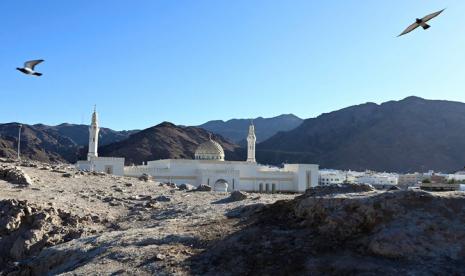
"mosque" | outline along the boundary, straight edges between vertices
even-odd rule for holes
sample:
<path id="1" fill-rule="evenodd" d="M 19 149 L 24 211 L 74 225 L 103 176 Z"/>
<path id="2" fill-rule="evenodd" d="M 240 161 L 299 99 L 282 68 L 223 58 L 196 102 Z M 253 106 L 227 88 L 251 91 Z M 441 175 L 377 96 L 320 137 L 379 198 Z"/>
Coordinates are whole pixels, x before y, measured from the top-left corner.
<path id="1" fill-rule="evenodd" d="M 303 192 L 308 188 L 318 185 L 319 169 L 317 164 L 285 164 L 282 168 L 257 164 L 255 157 L 256 138 L 254 125 L 250 124 L 247 139 L 247 161 L 226 161 L 223 147 L 211 138 L 207 142 L 200 144 L 195 152 L 195 159 L 168 159 L 149 161 L 142 165 L 132 166 L 124 166 L 124 158 L 114 157 L 98 157 L 98 136 L 99 130 L 97 113 L 94 109 L 89 133 L 89 149 L 87 160 L 77 162 L 76 167 L 81 170 L 103 172 L 116 175 L 138 177 L 144 174 L 152 176 L 156 181 L 180 184 L 186 183 L 196 186 L 203 184 L 210 185 L 216 191 L 228 192 L 236 190 L 267 193 L 282 192 Z"/>

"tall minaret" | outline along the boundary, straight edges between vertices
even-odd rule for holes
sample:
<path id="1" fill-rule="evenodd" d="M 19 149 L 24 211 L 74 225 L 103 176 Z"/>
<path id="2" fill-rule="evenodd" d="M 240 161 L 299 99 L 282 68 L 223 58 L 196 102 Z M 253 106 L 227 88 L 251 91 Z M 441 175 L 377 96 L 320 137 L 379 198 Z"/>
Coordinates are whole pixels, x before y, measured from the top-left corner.
<path id="1" fill-rule="evenodd" d="M 98 157 L 98 151 L 97 153 L 98 145 L 99 130 L 98 123 L 98 115 L 96 111 L 96 107 L 94 105 L 94 111 L 92 115 L 92 121 L 89 130 L 89 143 L 88 158 L 89 162 L 92 158 Z"/>
<path id="2" fill-rule="evenodd" d="M 256 163 L 255 154 L 256 139 L 254 127 L 253 122 L 252 120 L 251 123 L 249 127 L 249 132 L 247 138 L 248 149 L 247 150 L 247 162 L 251 162 Z"/>

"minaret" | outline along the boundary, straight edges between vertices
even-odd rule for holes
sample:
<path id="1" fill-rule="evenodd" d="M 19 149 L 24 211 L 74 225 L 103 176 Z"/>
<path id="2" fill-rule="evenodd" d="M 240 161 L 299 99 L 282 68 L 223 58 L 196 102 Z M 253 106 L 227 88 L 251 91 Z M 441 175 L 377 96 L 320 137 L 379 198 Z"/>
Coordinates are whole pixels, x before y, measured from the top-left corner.
<path id="1" fill-rule="evenodd" d="M 96 111 L 96 107 L 94 105 L 94 111 L 92 115 L 92 121 L 89 130 L 89 143 L 88 158 L 89 162 L 92 158 L 98 157 L 98 151 L 97 153 L 98 145 L 99 130 L 98 123 L 98 115 Z"/>
<path id="2" fill-rule="evenodd" d="M 249 127 L 249 132 L 247 138 L 248 149 L 247 150 L 247 162 L 251 162 L 256 163 L 255 155 L 255 151 L 256 139 L 254 127 L 253 122 L 252 120 L 251 123 Z"/>

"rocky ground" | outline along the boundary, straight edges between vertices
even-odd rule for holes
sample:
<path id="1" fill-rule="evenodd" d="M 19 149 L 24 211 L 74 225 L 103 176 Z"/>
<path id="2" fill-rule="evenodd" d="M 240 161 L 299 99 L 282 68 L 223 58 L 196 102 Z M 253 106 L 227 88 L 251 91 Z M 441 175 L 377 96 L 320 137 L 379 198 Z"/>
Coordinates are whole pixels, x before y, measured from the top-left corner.
<path id="1" fill-rule="evenodd" d="M 465 194 L 458 192 L 432 193 L 417 191 L 376 191 L 370 186 L 324 187 L 310 190 L 303 195 L 220 193 L 205 191 L 192 191 L 189 185 L 179 187 L 158 183 L 146 178 L 139 179 L 90 173 L 80 173 L 65 165 L 50 165 L 26 162 L 21 164 L 0 162 L 0 275 L 88 274 L 135 275 L 299 275 L 344 274 L 349 275 L 400 274 L 423 275 L 448 274 L 457 275 L 465 272 Z"/>
<path id="2" fill-rule="evenodd" d="M 205 192 L 184 190 L 156 182 L 101 174 L 75 172 L 74 168 L 64 165 L 51 165 L 27 162 L 22 165 L 0 162 L 5 171 L 22 171 L 31 182 L 27 184 L 18 184 L 10 179 L 0 178 L 0 275 L 35 275 L 68 273 L 79 274 L 133 274 L 182 275 L 191 274 L 191 258 L 203 251 L 215 241 L 220 240 L 239 229 L 240 214 L 242 206 L 273 203 L 277 200 L 294 198 L 294 195 L 267 195 L 249 194 L 245 200 L 239 195 L 231 198 L 229 193 Z"/>

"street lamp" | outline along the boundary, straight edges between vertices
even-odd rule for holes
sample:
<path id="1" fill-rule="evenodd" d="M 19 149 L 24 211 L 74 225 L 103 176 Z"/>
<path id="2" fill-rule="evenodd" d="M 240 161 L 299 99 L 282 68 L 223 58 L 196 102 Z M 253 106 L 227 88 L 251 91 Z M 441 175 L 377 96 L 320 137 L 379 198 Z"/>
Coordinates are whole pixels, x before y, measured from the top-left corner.
<path id="1" fill-rule="evenodd" d="M 18 140 L 17 156 L 18 160 L 20 160 L 20 151 L 21 135 L 21 130 L 22 126 L 23 125 L 19 124 Z"/>

